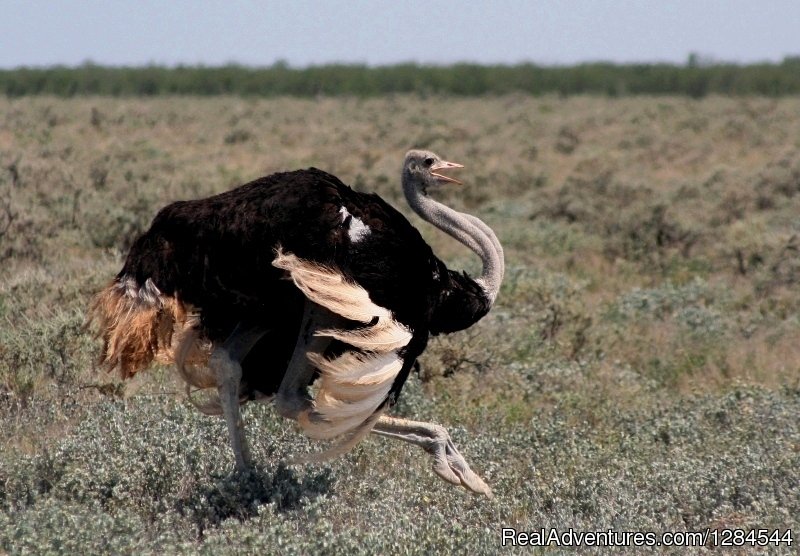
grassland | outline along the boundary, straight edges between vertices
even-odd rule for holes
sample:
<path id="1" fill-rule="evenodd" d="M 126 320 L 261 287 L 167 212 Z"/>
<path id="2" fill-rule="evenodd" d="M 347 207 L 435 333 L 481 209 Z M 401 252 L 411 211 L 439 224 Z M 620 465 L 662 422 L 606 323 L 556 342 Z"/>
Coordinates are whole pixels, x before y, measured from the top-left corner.
<path id="1" fill-rule="evenodd" d="M 482 99 L 396 97 L 370 99 L 262 100 L 233 98 L 83 99 L 27 98 L 0 100 L 0 553 L 201 553 L 541 553 L 541 548 L 500 549 L 501 528 L 654 531 L 730 528 L 800 529 L 800 99 L 571 98 L 510 96 Z M 406 148 L 427 147 L 464 164 L 465 187 L 442 192 L 441 198 L 488 221 L 506 248 L 507 276 L 495 310 L 471 331 L 432 341 L 395 412 L 447 425 L 462 453 L 495 490 L 494 500 L 474 497 L 435 478 L 425 453 L 408 446 L 370 437 L 347 456 L 325 465 L 286 467 L 282 461 L 315 447 L 267 406 L 246 406 L 245 417 L 258 468 L 244 477 L 228 476 L 232 464 L 222 420 L 200 415 L 182 398 L 182 388 L 170 370 L 157 367 L 123 388 L 93 365 L 98 346 L 83 326 L 88 299 L 118 271 L 125 250 L 164 203 L 218 192 L 269 172 L 313 165 L 331 171 L 360 190 L 375 190 L 400 207 L 399 163 Z M 443 234 L 421 225 L 424 236 L 451 266 L 477 271 L 476 258 Z M 768 548 L 770 553 L 791 553 L 795 545 Z M 671 554 L 702 553 L 707 550 L 674 548 Z"/>

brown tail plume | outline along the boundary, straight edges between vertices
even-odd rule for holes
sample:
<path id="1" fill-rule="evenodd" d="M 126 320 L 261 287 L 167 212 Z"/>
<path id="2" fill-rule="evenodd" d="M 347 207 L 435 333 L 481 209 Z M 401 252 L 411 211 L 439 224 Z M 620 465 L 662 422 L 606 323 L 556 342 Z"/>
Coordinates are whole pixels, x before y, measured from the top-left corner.
<path id="1" fill-rule="evenodd" d="M 197 335 L 186 334 L 185 328 L 197 326 L 197 318 L 188 318 L 186 306 L 174 297 L 163 295 L 150 279 L 140 286 L 132 278 L 123 277 L 113 282 L 95 296 L 89 311 L 89 320 L 97 326 L 97 334 L 104 342 L 99 362 L 109 371 L 118 370 L 120 377 L 126 379 L 149 366 L 154 361 L 169 363 L 174 362 L 176 349 L 180 350 L 181 360 L 201 358 L 194 346 L 175 346 L 179 341 L 186 339 L 196 345 Z"/>

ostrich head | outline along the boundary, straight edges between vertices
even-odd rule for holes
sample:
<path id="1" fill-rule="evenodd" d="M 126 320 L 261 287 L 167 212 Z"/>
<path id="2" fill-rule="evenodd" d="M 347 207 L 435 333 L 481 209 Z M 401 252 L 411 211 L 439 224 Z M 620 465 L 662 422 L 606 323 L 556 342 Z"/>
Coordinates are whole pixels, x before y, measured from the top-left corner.
<path id="1" fill-rule="evenodd" d="M 463 165 L 443 160 L 435 153 L 423 150 L 410 150 L 406 155 L 403 163 L 402 178 L 403 188 L 407 197 L 423 194 L 427 194 L 427 188 L 447 183 L 462 184 L 456 179 L 445 175 L 441 172 L 451 169 L 463 168 Z"/>
<path id="2" fill-rule="evenodd" d="M 445 175 L 441 172 L 451 169 L 464 168 L 461 164 L 445 161 L 433 152 L 422 150 L 410 150 L 405 157 L 402 173 L 402 186 L 407 201 L 412 210 L 425 220 L 446 233 L 472 250 L 482 259 L 483 267 L 482 274 L 475 281 L 484 291 L 490 306 L 494 302 L 504 275 L 504 260 L 502 247 L 495 234 L 486 224 L 476 217 L 469 214 L 458 212 L 427 196 L 427 188 L 447 183 L 462 183 L 454 178 Z"/>

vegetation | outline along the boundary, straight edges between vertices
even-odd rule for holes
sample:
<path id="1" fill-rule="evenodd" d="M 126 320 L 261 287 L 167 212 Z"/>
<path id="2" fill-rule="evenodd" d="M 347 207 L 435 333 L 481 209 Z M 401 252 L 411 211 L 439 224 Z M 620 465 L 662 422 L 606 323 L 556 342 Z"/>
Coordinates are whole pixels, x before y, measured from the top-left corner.
<path id="1" fill-rule="evenodd" d="M 784 96 L 800 94 L 800 57 L 787 57 L 779 64 L 767 63 L 746 65 L 702 63 L 696 55 L 692 55 L 685 66 L 666 64 L 632 64 L 592 63 L 560 67 L 520 64 L 515 66 L 462 64 L 445 67 L 406 64 L 378 67 L 359 65 L 332 65 L 295 69 L 282 62 L 267 68 L 252 68 L 234 65 L 219 67 L 104 67 L 89 63 L 78 67 L 22 68 L 0 71 L 0 92 L 10 97 L 44 94 L 68 97 L 79 95 L 144 96 L 167 95 L 209 95 L 280 96 L 352 95 L 366 97 L 394 93 L 443 94 L 466 96 L 507 94 L 513 92 L 537 95 L 552 93 L 563 95 L 595 94 L 613 96 L 640 95 L 684 95 L 699 97 L 716 94 Z"/>
<path id="2" fill-rule="evenodd" d="M 318 98 L 4 98 L 0 106 L 0 553 L 404 553 L 540 553 L 542 549 L 500 547 L 502 528 L 649 531 L 780 528 L 800 532 L 800 127 L 798 98 L 591 98 L 509 94 L 483 99 L 414 96 Z M 494 311 L 470 331 L 434 340 L 402 395 L 396 414 L 445 424 L 459 449 L 496 492 L 493 500 L 475 497 L 436 478 L 422 450 L 371 437 L 346 456 L 323 465 L 286 466 L 292 455 L 320 449 L 265 405 L 246 405 L 245 418 L 258 468 L 235 477 L 223 421 L 194 411 L 174 370 L 156 367 L 124 386 L 93 364 L 99 347 L 83 324 L 89 298 L 119 271 L 126 248 L 166 202 L 215 193 L 269 172 L 313 165 L 331 171 L 360 190 L 375 190 L 403 210 L 398 175 L 401 156 L 411 146 L 430 148 L 467 166 L 459 175 L 467 185 L 434 193 L 483 218 L 496 230 L 506 249 L 507 276 Z M 412 217 L 437 252 L 452 266 L 476 272 L 478 263 L 463 247 Z M 662 548 L 663 553 L 692 554 L 708 549 Z M 769 553 L 794 553 L 794 544 L 769 547 Z M 765 553 L 763 548 L 745 548 L 739 553 Z"/>

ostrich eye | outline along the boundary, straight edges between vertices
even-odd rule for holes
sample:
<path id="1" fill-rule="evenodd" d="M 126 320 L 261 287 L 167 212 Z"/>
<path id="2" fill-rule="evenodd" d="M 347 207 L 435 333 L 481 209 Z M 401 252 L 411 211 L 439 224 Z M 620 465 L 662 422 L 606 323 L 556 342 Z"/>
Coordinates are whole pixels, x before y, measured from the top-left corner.
<path id="1" fill-rule="evenodd" d="M 431 157 L 429 157 L 424 160 L 424 164 L 429 167 L 434 163 L 434 159 Z"/>

